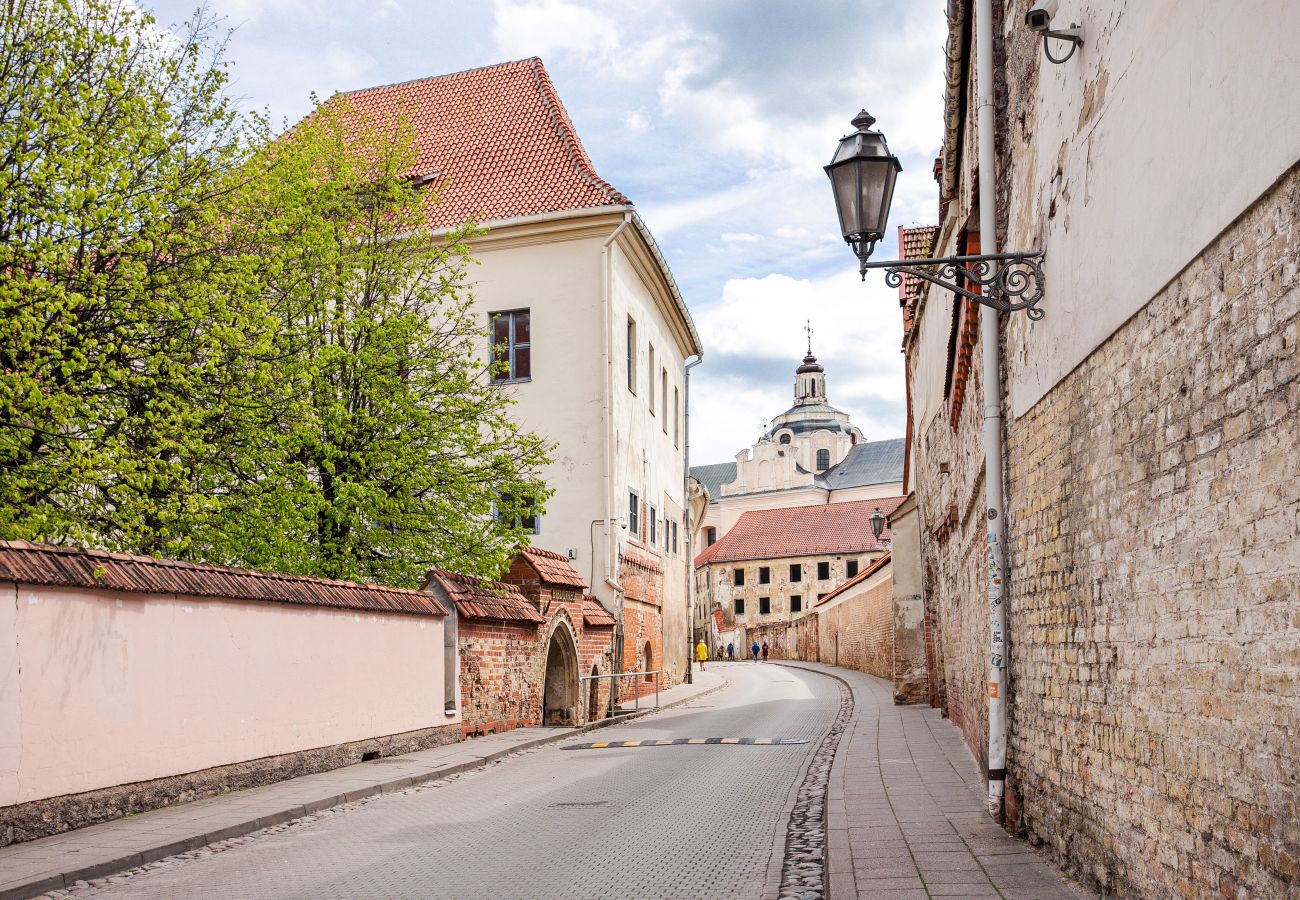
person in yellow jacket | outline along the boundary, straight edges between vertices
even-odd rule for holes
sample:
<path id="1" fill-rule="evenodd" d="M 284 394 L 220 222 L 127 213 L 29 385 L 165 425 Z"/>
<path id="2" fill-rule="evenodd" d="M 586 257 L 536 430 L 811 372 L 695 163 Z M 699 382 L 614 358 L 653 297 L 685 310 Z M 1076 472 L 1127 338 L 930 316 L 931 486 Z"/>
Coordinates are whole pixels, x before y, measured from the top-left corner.
<path id="1" fill-rule="evenodd" d="M 704 641 L 700 640 L 696 647 L 696 657 L 700 667 L 701 671 L 705 671 L 705 663 L 708 657 L 708 652 L 707 647 Z"/>

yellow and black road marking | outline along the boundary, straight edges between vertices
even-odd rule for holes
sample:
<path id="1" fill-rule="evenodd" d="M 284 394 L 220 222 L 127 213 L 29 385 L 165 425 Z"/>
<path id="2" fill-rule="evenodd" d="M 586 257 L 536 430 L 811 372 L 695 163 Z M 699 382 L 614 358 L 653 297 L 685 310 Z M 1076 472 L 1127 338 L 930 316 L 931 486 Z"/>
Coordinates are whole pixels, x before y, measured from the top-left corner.
<path id="1" fill-rule="evenodd" d="M 634 741 L 598 741 L 565 746 L 565 750 L 608 749 L 694 745 L 795 745 L 808 743 L 807 739 L 781 738 L 726 737 L 712 737 L 710 738 L 684 738 Z"/>

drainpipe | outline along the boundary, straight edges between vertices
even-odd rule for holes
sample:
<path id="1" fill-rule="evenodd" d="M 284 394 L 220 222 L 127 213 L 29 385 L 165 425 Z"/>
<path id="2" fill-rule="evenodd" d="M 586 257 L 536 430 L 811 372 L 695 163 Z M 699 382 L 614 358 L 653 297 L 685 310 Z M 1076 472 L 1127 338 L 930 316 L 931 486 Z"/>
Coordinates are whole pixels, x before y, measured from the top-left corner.
<path id="1" fill-rule="evenodd" d="M 615 592 L 617 608 L 613 664 L 615 673 L 621 673 L 623 666 L 624 616 L 624 590 L 615 577 L 615 562 L 613 478 L 613 437 L 614 433 L 613 410 L 613 325 L 610 308 L 612 301 L 612 245 L 632 221 L 632 213 L 628 211 L 619 225 L 602 244 L 602 307 L 604 331 L 604 470 L 603 474 L 605 509 L 604 529 L 604 551 L 605 561 L 603 582 Z M 610 708 L 617 707 L 620 679 L 615 677 L 611 681 Z"/>
<path id="2" fill-rule="evenodd" d="M 1007 662 L 1005 589 L 1008 582 L 1004 536 L 1003 456 L 1002 437 L 1000 352 L 997 310 L 980 305 L 980 327 L 983 394 L 983 445 L 985 460 L 988 590 L 990 633 L 990 653 L 988 673 L 988 813 L 999 822 L 1003 818 L 1007 735 L 1006 666 Z M 981 254 L 997 254 L 996 211 L 997 178 L 994 139 L 994 96 L 992 0 L 975 0 L 978 154 L 979 176 L 979 211 Z"/>
<path id="3" fill-rule="evenodd" d="M 689 493 L 690 427 L 690 370 L 704 360 L 702 350 L 693 360 L 685 364 L 683 421 L 683 487 L 686 563 L 686 590 L 688 618 L 688 626 L 687 683 L 693 683 L 693 674 L 695 651 L 694 618 L 695 610 L 695 600 L 693 586 L 693 526 Z"/>

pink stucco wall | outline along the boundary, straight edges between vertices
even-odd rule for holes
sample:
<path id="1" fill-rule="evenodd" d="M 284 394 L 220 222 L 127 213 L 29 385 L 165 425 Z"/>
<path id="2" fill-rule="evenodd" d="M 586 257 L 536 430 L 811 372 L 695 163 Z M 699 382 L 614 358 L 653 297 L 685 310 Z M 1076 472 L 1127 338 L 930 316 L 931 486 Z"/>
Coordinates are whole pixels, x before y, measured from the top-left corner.
<path id="1" fill-rule="evenodd" d="M 374 613 L 268 603 L 0 584 L 0 806 L 187 772 L 268 756 L 459 722 L 459 716 L 444 713 L 443 619 L 424 616 Z"/>

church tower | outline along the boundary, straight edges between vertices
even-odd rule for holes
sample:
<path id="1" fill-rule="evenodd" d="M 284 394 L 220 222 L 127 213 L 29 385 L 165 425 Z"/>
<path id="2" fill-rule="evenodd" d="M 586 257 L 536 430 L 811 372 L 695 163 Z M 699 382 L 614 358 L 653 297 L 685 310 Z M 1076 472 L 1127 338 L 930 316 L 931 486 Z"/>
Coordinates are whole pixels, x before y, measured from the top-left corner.
<path id="1" fill-rule="evenodd" d="M 826 404 L 827 400 L 824 370 L 811 351 L 811 327 L 810 322 L 804 326 L 808 341 L 807 354 L 796 371 L 794 394 L 795 406 L 815 404 Z"/>

